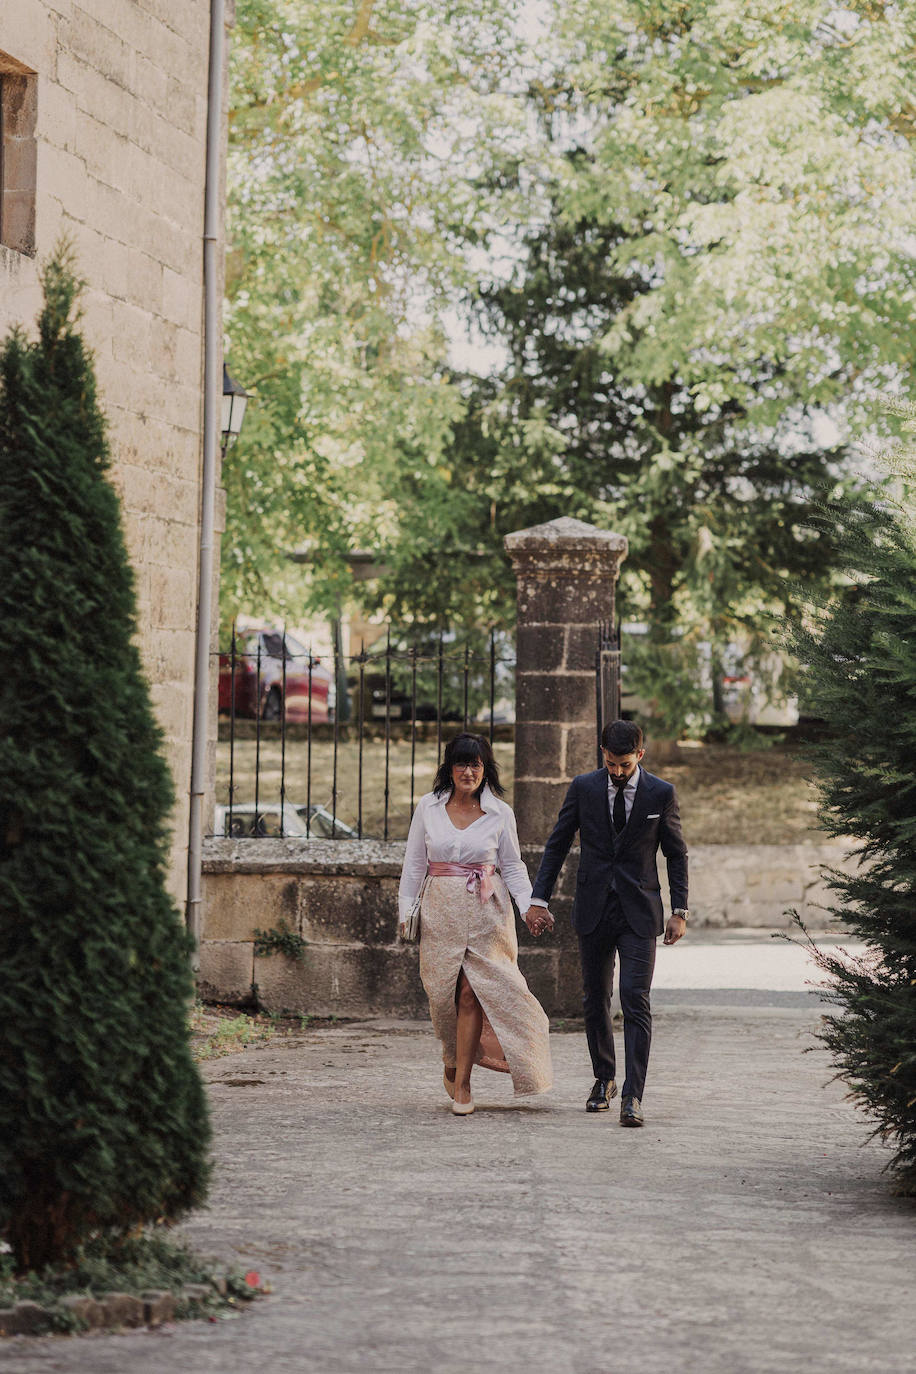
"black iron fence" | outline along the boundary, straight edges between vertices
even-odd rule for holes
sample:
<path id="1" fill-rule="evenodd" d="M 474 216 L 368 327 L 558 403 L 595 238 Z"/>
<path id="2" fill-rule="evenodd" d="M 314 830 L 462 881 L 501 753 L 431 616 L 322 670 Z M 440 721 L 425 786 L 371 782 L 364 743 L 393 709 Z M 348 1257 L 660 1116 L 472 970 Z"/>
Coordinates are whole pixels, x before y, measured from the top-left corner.
<path id="1" fill-rule="evenodd" d="M 337 648 L 329 659 L 321 658 L 284 630 L 233 631 L 229 646 L 219 653 L 220 744 L 214 834 L 236 837 L 400 838 L 405 834 L 417 798 L 418 772 L 429 782 L 447 737 L 466 728 L 508 745 L 514 732 L 514 658 L 506 641 L 495 634 L 461 643 L 452 635 L 412 644 L 394 641 L 391 634 L 356 654 L 344 655 Z"/>
<path id="2" fill-rule="evenodd" d="M 599 622 L 595 665 L 596 699 L 597 767 L 602 767 L 601 736 L 604 725 L 621 717 L 622 707 L 620 627 L 615 630 L 610 621 Z"/>
<path id="3" fill-rule="evenodd" d="M 501 768 L 512 768 L 514 735 L 515 660 L 507 641 L 493 633 L 484 641 L 442 636 L 415 645 L 393 642 L 391 633 L 357 654 L 318 656 L 284 630 L 252 629 L 233 633 L 228 647 L 219 653 L 219 746 L 214 834 L 239 838 L 404 838 L 419 791 L 427 791 L 447 738 L 466 728 L 489 737 Z M 596 626 L 595 680 L 597 764 L 601 765 L 600 737 L 604 723 L 621 715 L 621 657 L 619 632 L 607 621 Z"/>

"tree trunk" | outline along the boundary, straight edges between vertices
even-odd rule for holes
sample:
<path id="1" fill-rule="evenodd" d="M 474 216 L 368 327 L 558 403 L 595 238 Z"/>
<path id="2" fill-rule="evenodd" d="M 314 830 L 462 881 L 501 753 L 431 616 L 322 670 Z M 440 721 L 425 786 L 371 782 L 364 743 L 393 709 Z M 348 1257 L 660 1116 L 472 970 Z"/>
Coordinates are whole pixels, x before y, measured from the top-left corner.
<path id="1" fill-rule="evenodd" d="M 37 1184 L 29 1188 L 29 1205 L 13 1211 L 6 1234 L 11 1247 L 17 1272 L 38 1271 L 49 1265 L 65 1262 L 73 1256 L 80 1242 L 80 1228 L 71 1212 L 71 1194 L 58 1192 L 52 1180 L 49 1184 Z"/>

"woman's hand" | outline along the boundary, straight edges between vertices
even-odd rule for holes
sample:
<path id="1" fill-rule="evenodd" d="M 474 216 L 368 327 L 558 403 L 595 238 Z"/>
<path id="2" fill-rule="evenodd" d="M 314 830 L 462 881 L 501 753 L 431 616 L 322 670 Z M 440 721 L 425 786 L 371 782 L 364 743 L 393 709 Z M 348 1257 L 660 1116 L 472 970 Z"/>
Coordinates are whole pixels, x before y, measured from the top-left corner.
<path id="1" fill-rule="evenodd" d="M 525 923 L 533 937 L 539 937 L 545 930 L 552 931 L 555 924 L 554 919 L 547 908 L 535 905 L 530 906 L 524 917 Z"/>

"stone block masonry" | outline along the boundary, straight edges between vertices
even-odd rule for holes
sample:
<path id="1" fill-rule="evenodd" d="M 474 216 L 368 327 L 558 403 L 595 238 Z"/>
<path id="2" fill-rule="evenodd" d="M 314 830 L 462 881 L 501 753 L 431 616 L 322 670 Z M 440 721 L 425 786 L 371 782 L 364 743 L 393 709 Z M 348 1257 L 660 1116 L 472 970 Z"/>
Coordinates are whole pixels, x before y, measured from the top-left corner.
<path id="1" fill-rule="evenodd" d="M 197 579 L 202 411 L 203 292 L 202 249 L 210 0 L 4 0 L 0 8 L 0 72 L 31 82 L 33 146 L 31 170 L 25 145 L 7 165 L 33 197 L 32 236 L 12 248 L 6 232 L 0 249 L 0 337 L 15 323 L 32 332 L 41 301 L 39 271 L 63 235 L 73 244 L 77 271 L 86 280 L 82 327 L 95 358 L 101 403 L 109 421 L 114 483 L 121 497 L 128 548 L 137 574 L 140 640 L 179 800 L 175 818 L 171 888 L 179 903 L 184 899 Z"/>
<path id="2" fill-rule="evenodd" d="M 204 920 L 198 984 L 204 999 L 238 1005 L 250 1003 L 254 987 L 258 1003 L 269 1011 L 345 1017 L 426 1015 L 427 1004 L 418 973 L 418 949 L 397 939 L 397 892 L 404 842 L 263 840 L 240 841 L 213 839 L 206 842 L 204 870 Z M 691 928 L 788 927 L 787 908 L 795 908 L 812 931 L 831 926 L 821 874 L 824 867 L 844 867 L 843 846 L 827 843 L 809 846 L 700 846 L 691 850 Z M 536 942 L 519 922 L 520 967 L 536 995 L 551 1017 L 581 1015 L 581 987 L 577 941 L 569 921 L 577 859 L 574 850 L 563 870 L 551 908 L 557 919 L 556 933 Z M 255 930 L 269 931 L 283 926 L 306 941 L 303 959 L 254 953 Z M 529 844 L 523 851 L 530 874 L 536 871 L 541 848 Z"/>
<path id="3" fill-rule="evenodd" d="M 514 805 L 522 843 L 546 835 L 572 777 L 595 767 L 597 755 L 595 673 L 598 622 L 613 622 L 615 585 L 628 542 L 624 537 L 564 516 L 542 525 L 507 535 L 504 541 L 517 578 L 517 677 Z"/>

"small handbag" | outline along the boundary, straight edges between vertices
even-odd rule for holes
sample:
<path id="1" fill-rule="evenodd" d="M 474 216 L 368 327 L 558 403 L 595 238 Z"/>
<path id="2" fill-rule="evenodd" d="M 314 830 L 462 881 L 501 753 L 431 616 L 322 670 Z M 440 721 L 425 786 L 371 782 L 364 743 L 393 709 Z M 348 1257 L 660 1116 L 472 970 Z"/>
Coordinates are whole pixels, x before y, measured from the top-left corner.
<path id="1" fill-rule="evenodd" d="M 420 912 L 422 900 L 426 884 L 425 878 L 420 889 L 407 912 L 399 929 L 400 937 L 407 942 L 414 942 L 418 940 L 420 932 Z"/>

